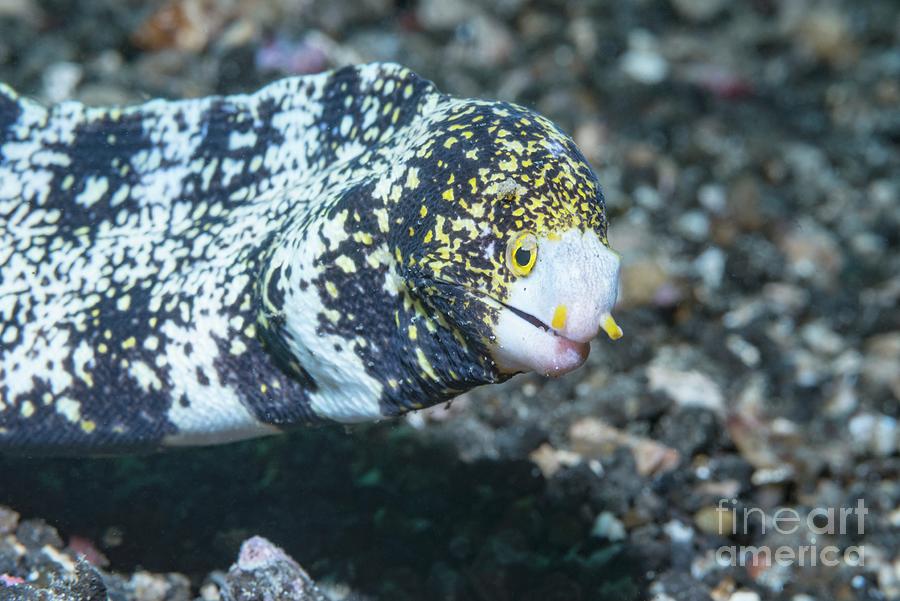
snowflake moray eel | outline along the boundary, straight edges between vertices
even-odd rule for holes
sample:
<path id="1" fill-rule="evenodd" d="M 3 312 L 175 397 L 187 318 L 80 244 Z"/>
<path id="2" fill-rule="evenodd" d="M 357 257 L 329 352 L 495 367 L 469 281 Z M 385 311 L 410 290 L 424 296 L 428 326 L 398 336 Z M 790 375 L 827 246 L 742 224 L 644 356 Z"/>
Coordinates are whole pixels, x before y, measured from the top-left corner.
<path id="1" fill-rule="evenodd" d="M 46 108 L 0 84 L 0 450 L 21 452 L 104 453 L 223 442 L 282 431 L 303 423 L 373 421 L 442 402 L 476 386 L 499 382 L 526 370 L 556 376 L 581 366 L 598 331 L 622 335 L 610 314 L 618 290 L 619 257 L 608 248 L 605 204 L 596 176 L 572 140 L 545 118 L 514 104 L 453 98 L 398 64 L 372 64 L 277 81 L 252 94 L 179 101 L 154 100 L 129 108 L 91 108 L 72 101 Z"/>

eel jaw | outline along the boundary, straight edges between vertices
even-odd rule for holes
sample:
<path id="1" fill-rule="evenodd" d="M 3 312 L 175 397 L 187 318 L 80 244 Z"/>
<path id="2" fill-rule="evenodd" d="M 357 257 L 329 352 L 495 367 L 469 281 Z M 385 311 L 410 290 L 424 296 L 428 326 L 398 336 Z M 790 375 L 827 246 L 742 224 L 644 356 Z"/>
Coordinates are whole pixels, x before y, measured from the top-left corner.
<path id="1" fill-rule="evenodd" d="M 513 373 L 533 371 L 552 377 L 560 376 L 580 367 L 586 360 L 590 351 L 589 342 L 569 339 L 528 313 L 501 303 L 502 306 L 496 328 L 497 341 L 491 350 L 495 362 L 501 373 Z"/>

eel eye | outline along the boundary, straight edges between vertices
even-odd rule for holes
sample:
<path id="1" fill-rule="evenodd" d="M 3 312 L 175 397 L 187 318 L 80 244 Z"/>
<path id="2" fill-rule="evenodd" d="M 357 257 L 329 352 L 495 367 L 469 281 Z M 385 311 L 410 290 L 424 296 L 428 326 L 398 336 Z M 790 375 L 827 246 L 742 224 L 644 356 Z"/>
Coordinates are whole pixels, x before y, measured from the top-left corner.
<path id="1" fill-rule="evenodd" d="M 534 235 L 527 233 L 521 233 L 511 240 L 508 246 L 507 253 L 507 262 L 514 274 L 521 276 L 525 276 L 529 274 L 535 265 L 537 257 L 537 241 Z"/>

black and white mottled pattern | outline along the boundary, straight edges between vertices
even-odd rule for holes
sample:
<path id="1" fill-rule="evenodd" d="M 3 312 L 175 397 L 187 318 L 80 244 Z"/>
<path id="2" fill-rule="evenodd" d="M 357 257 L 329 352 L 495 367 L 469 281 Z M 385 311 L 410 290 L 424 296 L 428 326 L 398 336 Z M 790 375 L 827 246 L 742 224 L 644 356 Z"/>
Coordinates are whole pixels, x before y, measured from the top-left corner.
<path id="1" fill-rule="evenodd" d="M 459 289 L 479 290 L 502 301 L 510 276 L 497 270 L 505 228 L 523 225 L 579 227 L 605 233 L 606 223 L 598 184 L 575 146 L 544 119 L 514 105 L 453 99 L 399 65 L 375 64 L 275 82 L 253 94 L 174 102 L 157 100 L 132 108 L 95 109 L 71 101 L 47 109 L 0 85 L 0 450 L 104 451 L 226 441 L 278 431 L 289 426 L 325 420 L 356 421 L 393 415 L 445 400 L 475 385 L 504 380 L 486 349 L 497 308 L 462 297 Z M 521 174 L 545 201 L 508 202 Z M 447 292 L 440 283 L 449 279 L 462 287 Z M 461 201 L 467 191 L 484 202 Z"/>

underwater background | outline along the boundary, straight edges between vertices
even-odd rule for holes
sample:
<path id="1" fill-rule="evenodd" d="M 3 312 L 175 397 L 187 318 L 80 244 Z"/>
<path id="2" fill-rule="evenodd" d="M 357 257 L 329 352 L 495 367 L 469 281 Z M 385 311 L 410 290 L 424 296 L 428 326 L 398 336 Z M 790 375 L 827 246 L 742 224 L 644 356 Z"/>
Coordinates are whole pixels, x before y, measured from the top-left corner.
<path id="1" fill-rule="evenodd" d="M 73 98 L 95 106 L 248 91 L 274 79 L 375 60 L 401 62 L 452 95 L 514 101 L 543 113 L 569 132 L 598 172 L 610 215 L 610 243 L 624 258 L 617 316 L 625 338 L 596 342 L 585 367 L 556 381 L 530 375 L 464 395 L 450 404 L 379 425 L 307 429 L 266 440 L 147 456 L 91 459 L 0 458 L 0 599 L 41 598 L 11 584 L 31 573 L 35 591 L 68 569 L 58 554 L 84 554 L 98 569 L 113 600 L 227 599 L 241 542 L 262 535 L 300 563 L 329 599 L 432 600 L 875 600 L 900 598 L 900 72 L 900 6 L 896 1 L 648 0 L 581 2 L 510 0 L 90 0 L 0 0 L 0 80 L 47 104 Z M 837 562 L 734 561 L 734 550 L 744 547 L 833 549 Z M 839 527 L 829 518 L 862 502 L 867 510 Z M 802 523 L 796 530 L 775 527 L 788 510 Z M 279 598 L 320 599 L 301 592 Z"/>

